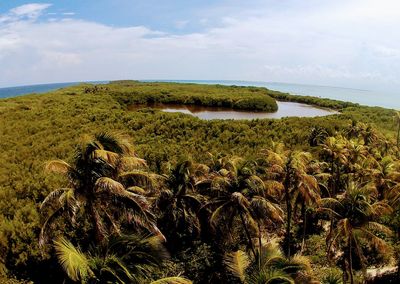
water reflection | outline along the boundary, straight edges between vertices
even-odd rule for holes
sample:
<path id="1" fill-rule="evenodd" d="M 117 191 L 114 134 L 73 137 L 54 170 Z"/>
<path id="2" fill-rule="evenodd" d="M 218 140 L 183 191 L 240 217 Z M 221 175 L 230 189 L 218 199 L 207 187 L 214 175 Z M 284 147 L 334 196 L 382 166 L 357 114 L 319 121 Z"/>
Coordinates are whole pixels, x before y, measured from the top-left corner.
<path id="1" fill-rule="evenodd" d="M 182 105 L 170 104 L 166 105 L 158 104 L 154 104 L 145 106 L 135 105 L 130 105 L 129 110 L 135 110 L 147 107 L 161 110 L 165 112 L 178 112 L 192 115 L 204 120 L 223 119 L 233 119 L 237 120 L 244 119 L 246 120 L 270 118 L 277 119 L 284 117 L 314 117 L 330 115 L 339 113 L 336 111 L 332 110 L 299 103 L 289 102 L 281 102 L 277 101 L 278 107 L 278 111 L 272 113 L 268 112 L 263 112 L 241 111 L 217 107 L 208 107 L 189 105 Z"/>

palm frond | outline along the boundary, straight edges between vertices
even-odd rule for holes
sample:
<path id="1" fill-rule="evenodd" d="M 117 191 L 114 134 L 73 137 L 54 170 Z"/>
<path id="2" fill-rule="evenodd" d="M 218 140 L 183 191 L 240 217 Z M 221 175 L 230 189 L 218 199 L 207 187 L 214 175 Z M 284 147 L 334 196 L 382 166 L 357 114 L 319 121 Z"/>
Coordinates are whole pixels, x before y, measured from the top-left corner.
<path id="1" fill-rule="evenodd" d="M 284 262 L 285 258 L 280 247 L 278 243 L 278 239 L 274 238 L 267 243 L 263 245 L 262 246 L 260 250 L 261 258 L 261 267 L 265 268 L 272 267 L 275 263 L 280 262 Z"/>
<path id="2" fill-rule="evenodd" d="M 249 259 L 246 253 L 240 250 L 238 250 L 238 251 L 225 254 L 224 258 L 224 262 L 227 267 L 227 268 L 235 277 L 239 278 L 242 282 L 245 280 L 246 274 L 245 275 L 246 270 L 250 263 Z"/>
<path id="3" fill-rule="evenodd" d="M 79 210 L 80 206 L 80 202 L 75 198 L 75 193 L 74 189 L 68 189 L 64 191 L 64 192 L 60 197 L 59 199 L 60 203 L 66 209 L 67 209 L 70 214 L 71 218 L 71 222 L 74 224 L 75 223 L 76 215 Z"/>
<path id="4" fill-rule="evenodd" d="M 126 189 L 127 191 L 141 195 L 142 195 L 146 194 L 146 190 L 138 186 L 133 186 L 131 187 L 130 187 Z"/>
<path id="5" fill-rule="evenodd" d="M 127 172 L 123 173 L 119 176 L 124 183 L 125 184 L 129 186 L 138 186 L 146 188 L 150 190 L 152 190 L 156 187 L 159 176 L 142 170 L 134 170 Z"/>
<path id="6" fill-rule="evenodd" d="M 47 241 L 48 239 L 48 232 L 49 228 L 54 221 L 63 213 L 63 209 L 64 208 L 60 207 L 51 214 L 46 220 L 42 226 L 39 236 L 39 247 L 43 247 Z"/>
<path id="7" fill-rule="evenodd" d="M 102 192 L 104 191 L 109 193 L 113 192 L 114 193 L 119 193 L 125 191 L 125 190 L 124 186 L 120 183 L 116 181 L 111 178 L 107 177 L 102 177 L 98 179 L 95 184 L 96 189 L 98 192 Z"/>
<path id="8" fill-rule="evenodd" d="M 192 284 L 193 282 L 185 278 L 177 276 L 178 277 L 168 277 L 164 278 L 154 281 L 153 281 L 149 284 Z"/>
<path id="9" fill-rule="evenodd" d="M 147 164 L 145 160 L 134 156 L 125 156 L 121 158 L 121 166 L 123 171 L 127 171 L 136 169 L 140 169 L 147 168 Z"/>
<path id="10" fill-rule="evenodd" d="M 88 278 L 93 274 L 89 266 L 89 262 L 86 256 L 70 242 L 64 238 L 61 238 L 55 241 L 54 240 L 54 245 L 56 252 L 58 260 L 70 279 L 74 281 L 84 281 Z"/>
<path id="11" fill-rule="evenodd" d="M 49 193 L 43 201 L 40 206 L 40 210 L 44 210 L 46 207 L 53 206 L 57 206 L 59 207 L 63 205 L 60 201 L 59 199 L 62 194 L 64 194 L 65 191 L 72 190 L 69 188 L 59 188 L 61 189 L 57 189 Z"/>
<path id="12" fill-rule="evenodd" d="M 229 202 L 225 202 L 215 210 L 213 212 L 209 220 L 211 226 L 215 228 L 221 218 L 221 216 L 225 216 L 224 215 L 225 210 L 229 210 L 230 204 Z"/>
<path id="13" fill-rule="evenodd" d="M 62 160 L 54 160 L 46 163 L 45 167 L 45 171 L 48 172 L 52 172 L 64 174 L 68 173 L 72 168 L 71 167 L 68 163 Z"/>
<path id="14" fill-rule="evenodd" d="M 115 167 L 120 158 L 120 154 L 114 153 L 116 152 L 109 151 L 102 149 L 98 150 L 93 151 L 92 156 L 93 159 L 101 159 L 109 164 Z"/>
<path id="15" fill-rule="evenodd" d="M 290 274 L 295 273 L 302 272 L 306 272 L 308 273 L 312 271 L 310 259 L 308 257 L 301 255 L 297 254 L 290 258 L 287 263 L 287 268 L 286 266 L 285 271 L 289 272 L 290 270 Z"/>
<path id="16" fill-rule="evenodd" d="M 103 149 L 114 152 L 118 154 L 134 155 L 134 149 L 133 145 L 129 142 L 129 137 L 121 134 L 116 133 L 112 133 L 114 134 L 102 132 L 104 133 L 99 133 L 95 135 L 95 139 L 100 143 Z"/>
<path id="17" fill-rule="evenodd" d="M 268 268 L 266 269 L 262 269 L 261 271 L 257 271 L 255 272 L 249 277 L 248 284 L 272 284 L 276 283 L 283 284 L 295 284 L 295 282 L 293 278 L 289 275 L 283 271 L 278 269 L 272 269 Z"/>

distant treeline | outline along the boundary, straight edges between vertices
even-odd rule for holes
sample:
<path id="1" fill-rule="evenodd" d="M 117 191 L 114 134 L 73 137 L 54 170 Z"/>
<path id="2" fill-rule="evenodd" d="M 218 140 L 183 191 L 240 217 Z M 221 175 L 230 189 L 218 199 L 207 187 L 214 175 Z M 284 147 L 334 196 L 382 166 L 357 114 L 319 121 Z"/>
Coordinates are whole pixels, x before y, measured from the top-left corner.
<path id="1" fill-rule="evenodd" d="M 104 91 L 116 98 L 118 102 L 125 105 L 136 104 L 151 104 L 156 103 L 193 105 L 213 107 L 221 107 L 244 110 L 264 111 L 271 112 L 277 111 L 278 107 L 276 101 L 269 96 L 269 90 L 263 88 L 214 85 L 185 84 L 175 83 L 162 83 L 156 82 L 152 83 L 133 81 L 115 81 L 105 85 L 88 86 L 84 87 L 84 92 L 97 93 Z"/>
<path id="2" fill-rule="evenodd" d="M 355 107 L 360 105 L 356 103 L 355 103 L 329 99 L 324 98 L 320 98 L 309 96 L 295 95 L 286 93 L 282 93 L 277 91 L 273 91 L 269 90 L 268 93 L 269 96 L 279 101 L 294 102 L 296 102 L 308 104 L 321 107 L 334 109 L 339 110 L 349 107 Z"/>

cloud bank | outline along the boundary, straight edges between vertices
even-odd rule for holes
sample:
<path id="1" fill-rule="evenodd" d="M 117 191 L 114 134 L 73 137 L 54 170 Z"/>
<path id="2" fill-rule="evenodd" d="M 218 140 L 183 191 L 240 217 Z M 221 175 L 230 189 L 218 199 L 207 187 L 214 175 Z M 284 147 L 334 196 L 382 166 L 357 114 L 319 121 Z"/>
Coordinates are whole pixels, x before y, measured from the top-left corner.
<path id="1" fill-rule="evenodd" d="M 199 15 L 198 21 L 202 23 L 212 22 L 213 26 L 205 25 L 204 31 L 176 34 L 154 30 L 147 26 L 116 27 L 74 18 L 73 11 L 49 18 L 43 17 L 51 4 L 28 4 L 17 7 L 0 16 L 0 86 L 53 82 L 119 79 L 224 79 L 262 81 L 273 81 L 343 86 L 349 87 L 400 90 L 400 2 L 392 0 L 304 1 L 285 1 L 267 0 L 231 11 L 222 5 Z M 189 22 L 177 20 L 176 25 L 183 29 Z"/>

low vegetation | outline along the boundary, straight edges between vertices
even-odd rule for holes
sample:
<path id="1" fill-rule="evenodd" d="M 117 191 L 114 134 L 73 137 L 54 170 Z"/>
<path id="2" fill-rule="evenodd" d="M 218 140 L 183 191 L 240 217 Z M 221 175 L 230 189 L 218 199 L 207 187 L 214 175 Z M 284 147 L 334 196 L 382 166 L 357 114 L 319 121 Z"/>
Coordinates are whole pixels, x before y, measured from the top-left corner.
<path id="1" fill-rule="evenodd" d="M 222 107 L 235 109 L 272 112 L 277 110 L 277 105 L 275 100 L 268 95 L 272 92 L 264 88 L 215 85 L 184 84 L 176 83 L 146 83 L 134 81 L 115 81 L 105 86 L 98 85 L 96 86 L 77 86 L 76 91 L 80 93 L 93 93 L 98 94 L 107 93 L 114 97 L 120 104 L 128 106 L 134 104 L 171 104 L 192 105 L 214 107 Z"/>
<path id="2" fill-rule="evenodd" d="M 301 98 L 257 88 L 209 86 L 188 84 L 146 83 L 121 81 L 105 85 L 80 85 L 41 95 L 30 95 L 0 101 L 0 282 L 10 283 L 174 283 L 358 283 L 366 279 L 369 267 L 396 266 L 399 261 L 400 164 L 397 143 L 398 120 L 393 120 L 394 111 L 308 97 L 310 103 L 326 107 L 334 103 L 340 114 L 314 118 L 287 118 L 276 120 L 206 121 L 184 114 L 166 113 L 149 108 L 128 112 L 127 105 L 134 103 L 185 103 L 194 98 L 211 105 L 245 93 L 249 97 L 268 94 L 276 98 L 297 101 Z M 167 95 L 179 101 L 166 101 Z M 220 88 L 225 95 L 215 95 Z"/>

